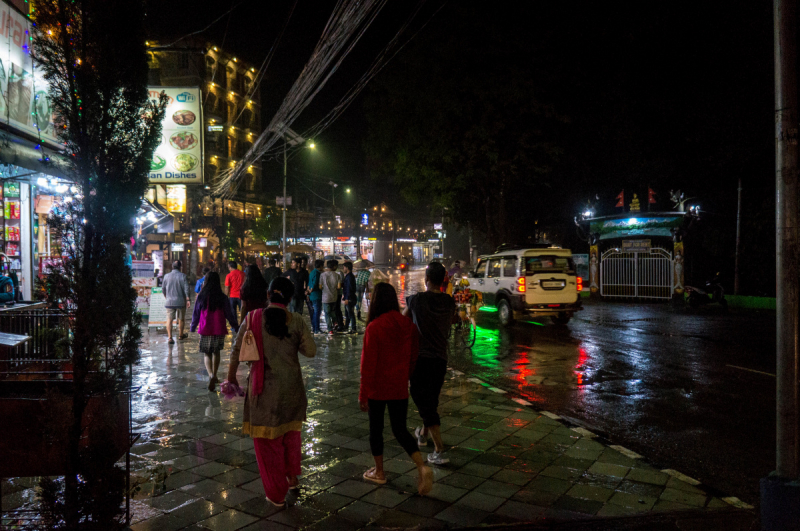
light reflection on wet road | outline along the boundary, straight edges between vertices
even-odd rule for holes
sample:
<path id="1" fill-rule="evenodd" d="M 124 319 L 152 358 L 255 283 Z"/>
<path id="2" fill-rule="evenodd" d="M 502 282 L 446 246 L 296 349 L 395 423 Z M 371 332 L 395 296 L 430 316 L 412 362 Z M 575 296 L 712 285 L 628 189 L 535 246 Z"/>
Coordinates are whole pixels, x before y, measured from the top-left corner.
<path id="1" fill-rule="evenodd" d="M 774 465 L 775 380 L 768 374 L 774 374 L 774 312 L 731 312 L 725 316 L 711 306 L 695 312 L 662 304 L 640 304 L 592 301 L 566 326 L 551 325 L 549 318 L 522 321 L 507 329 L 498 326 L 496 316 L 489 312 L 479 313 L 477 343 L 470 349 L 454 350 L 450 355 L 450 365 L 527 399 L 539 408 L 553 411 L 630 448 L 666 468 L 678 468 L 704 482 L 752 502 L 757 500 L 758 479 L 768 474 Z M 406 275 L 391 276 L 402 304 L 406 297 L 423 289 L 423 271 L 413 271 Z M 761 374 L 744 371 L 730 366 L 743 367 L 767 373 Z"/>

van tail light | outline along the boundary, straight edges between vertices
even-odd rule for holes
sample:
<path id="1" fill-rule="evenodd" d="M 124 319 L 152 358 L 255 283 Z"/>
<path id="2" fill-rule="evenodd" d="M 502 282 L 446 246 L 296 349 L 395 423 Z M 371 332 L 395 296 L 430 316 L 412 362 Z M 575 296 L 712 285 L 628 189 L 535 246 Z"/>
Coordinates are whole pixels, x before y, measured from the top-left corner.
<path id="1" fill-rule="evenodd" d="M 577 278 L 576 276 L 577 284 L 577 291 L 580 292 L 583 290 L 583 281 L 582 277 L 578 276 Z"/>
<path id="2" fill-rule="evenodd" d="M 524 277 L 519 277 L 517 283 L 518 283 L 517 290 L 520 293 L 525 293 L 526 291 L 526 278 Z"/>

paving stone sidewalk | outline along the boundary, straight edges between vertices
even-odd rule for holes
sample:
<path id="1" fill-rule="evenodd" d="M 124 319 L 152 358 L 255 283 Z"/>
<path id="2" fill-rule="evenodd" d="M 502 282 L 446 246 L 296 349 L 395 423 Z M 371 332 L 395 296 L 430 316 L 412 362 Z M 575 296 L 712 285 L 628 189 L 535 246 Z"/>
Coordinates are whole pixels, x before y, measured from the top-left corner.
<path id="1" fill-rule="evenodd" d="M 429 497 L 416 496 L 415 466 L 392 437 L 387 422 L 385 460 L 388 483 L 380 487 L 362 480 L 361 475 L 373 462 L 369 451 L 367 415 L 358 409 L 359 364 L 362 336 L 319 337 L 317 358 L 302 361 L 309 401 L 308 420 L 303 433 L 303 473 L 299 495 L 290 494 L 288 509 L 276 509 L 265 501 L 251 439 L 241 434 L 242 399 L 230 401 L 208 391 L 197 336 L 169 347 L 162 333 L 145 334 L 143 357 L 135 370 L 135 384 L 142 387 L 134 397 L 134 430 L 143 435 L 132 451 L 132 474 L 140 487 L 133 502 L 133 531 L 210 530 L 214 531 L 316 529 L 349 531 L 365 528 L 447 528 L 555 519 L 579 519 L 682 510 L 708 511 L 729 509 L 739 501 L 712 496 L 693 480 L 673 471 L 659 471 L 628 450 L 600 443 L 588 431 L 568 426 L 552 413 L 535 411 L 523 402 L 456 371 L 449 371 L 441 399 L 442 429 L 450 464 L 434 468 L 435 484 Z M 34 492 L 29 482 L 13 480 L 4 484 L 3 508 L 10 509 L 31 501 Z M 411 401 L 407 426 L 422 425 Z M 228 356 L 224 352 L 219 376 L 226 374 Z M 246 369 L 243 365 L 238 378 L 244 381 Z"/>

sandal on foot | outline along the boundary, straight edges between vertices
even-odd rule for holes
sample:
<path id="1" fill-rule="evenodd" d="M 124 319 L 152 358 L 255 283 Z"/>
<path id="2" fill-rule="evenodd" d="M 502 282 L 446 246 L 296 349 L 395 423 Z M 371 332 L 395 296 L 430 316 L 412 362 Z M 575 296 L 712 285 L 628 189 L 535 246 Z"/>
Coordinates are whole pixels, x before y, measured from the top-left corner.
<path id="1" fill-rule="evenodd" d="M 267 497 L 265 497 L 266 500 L 274 506 L 277 507 L 284 507 L 285 505 L 285 501 L 278 503 L 271 500 Z"/>
<path id="2" fill-rule="evenodd" d="M 420 469 L 420 474 L 418 480 L 418 492 L 421 496 L 425 496 L 431 491 L 433 484 L 433 473 L 430 467 L 424 466 Z"/>
<path id="3" fill-rule="evenodd" d="M 294 483 L 292 483 L 291 477 L 287 477 L 287 481 L 289 485 L 289 489 L 292 490 L 299 490 L 299 481 L 296 476 L 295 478 L 294 476 Z"/>
<path id="4" fill-rule="evenodd" d="M 363 475 L 363 479 L 376 484 L 382 485 L 387 483 L 387 480 L 384 478 L 378 478 L 375 474 L 375 468 L 373 467 L 366 471 Z"/>

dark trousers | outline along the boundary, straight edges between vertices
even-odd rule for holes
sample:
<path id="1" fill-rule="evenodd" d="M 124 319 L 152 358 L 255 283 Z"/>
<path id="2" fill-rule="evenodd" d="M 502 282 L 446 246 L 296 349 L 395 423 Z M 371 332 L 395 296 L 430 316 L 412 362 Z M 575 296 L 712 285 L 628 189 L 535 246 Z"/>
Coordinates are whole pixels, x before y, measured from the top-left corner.
<path id="1" fill-rule="evenodd" d="M 290 310 L 291 311 L 296 313 L 303 314 L 303 308 L 305 304 L 304 298 L 293 298 L 291 303 Z"/>
<path id="2" fill-rule="evenodd" d="M 341 308 L 341 296 L 334 304 L 334 307 L 336 326 L 343 329 L 344 325 L 343 316 Z"/>
<path id="3" fill-rule="evenodd" d="M 238 320 L 239 316 L 239 309 L 240 311 L 242 305 L 241 300 L 240 298 L 236 298 L 230 297 L 229 300 L 231 308 L 233 312 L 233 314 Z"/>
<path id="4" fill-rule="evenodd" d="M 413 436 L 409 433 L 406 423 L 408 403 L 408 399 L 388 400 L 378 400 L 368 399 L 369 439 L 372 456 L 382 456 L 384 447 L 383 435 L 384 421 L 384 411 L 388 407 L 390 423 L 393 434 L 400 445 L 410 456 L 414 453 L 419 451 L 418 445 Z"/>
<path id="5" fill-rule="evenodd" d="M 420 357 L 417 361 L 410 380 L 410 392 L 425 427 L 437 426 L 441 424 L 438 412 L 439 397 L 447 370 L 447 362 L 442 358 Z"/>
<path id="6" fill-rule="evenodd" d="M 353 331 L 357 331 L 356 323 L 357 323 L 356 315 L 355 310 L 356 305 L 355 301 L 346 301 L 345 311 L 346 313 L 345 329 L 349 329 Z"/>

